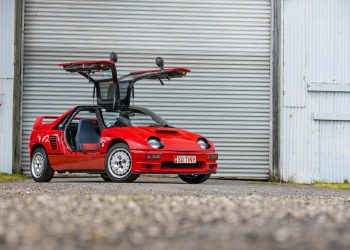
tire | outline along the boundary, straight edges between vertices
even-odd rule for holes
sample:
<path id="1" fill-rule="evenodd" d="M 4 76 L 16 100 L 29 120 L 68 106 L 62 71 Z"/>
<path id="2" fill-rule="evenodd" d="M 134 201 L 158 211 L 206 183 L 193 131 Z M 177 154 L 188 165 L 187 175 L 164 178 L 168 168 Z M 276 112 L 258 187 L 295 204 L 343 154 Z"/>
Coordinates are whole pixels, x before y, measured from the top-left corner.
<path id="1" fill-rule="evenodd" d="M 132 173 L 132 161 L 129 146 L 123 143 L 117 143 L 112 146 L 108 151 L 105 160 L 105 172 L 110 180 L 114 182 L 132 182 L 136 180 L 140 175 Z"/>
<path id="2" fill-rule="evenodd" d="M 209 178 L 211 174 L 188 174 L 186 175 L 179 175 L 180 178 L 185 182 L 191 184 L 199 184 L 204 182 Z"/>
<path id="3" fill-rule="evenodd" d="M 106 173 L 102 173 L 101 176 L 102 179 L 107 182 L 111 182 L 111 180 L 107 175 Z"/>
<path id="4" fill-rule="evenodd" d="M 35 149 L 32 154 L 31 167 L 31 174 L 34 181 L 39 182 L 50 182 L 54 175 L 54 171 L 51 167 L 45 149 L 40 147 L 40 148 Z"/>

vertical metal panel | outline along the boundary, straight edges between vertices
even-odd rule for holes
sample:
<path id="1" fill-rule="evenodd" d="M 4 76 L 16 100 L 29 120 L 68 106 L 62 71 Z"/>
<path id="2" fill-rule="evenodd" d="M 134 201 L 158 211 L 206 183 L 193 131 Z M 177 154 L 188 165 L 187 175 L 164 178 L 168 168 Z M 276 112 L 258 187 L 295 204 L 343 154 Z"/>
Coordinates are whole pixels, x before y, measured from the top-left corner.
<path id="1" fill-rule="evenodd" d="M 304 0 L 285 0 L 284 5 L 287 10 L 284 14 L 285 21 L 283 26 L 284 34 L 284 46 L 287 48 L 284 53 L 284 58 L 285 62 L 284 69 L 285 78 L 284 76 L 283 101 L 283 105 L 290 107 L 301 107 L 305 106 L 305 88 L 306 88 L 303 77 L 305 74 L 305 59 L 306 49 L 304 45 L 305 43 L 306 35 L 304 27 L 306 22 L 306 5 Z"/>
<path id="2" fill-rule="evenodd" d="M 350 74 L 349 70 L 350 60 L 350 49 L 348 44 L 350 36 L 349 28 L 350 22 L 349 9 L 350 11 L 350 2 L 346 0 L 330 1 L 332 0 L 313 0 L 309 2 L 308 15 L 309 17 L 306 24 L 307 29 L 311 31 L 308 36 L 308 42 L 306 47 L 307 51 L 306 71 L 305 80 L 312 83 L 316 82 L 336 84 L 350 84 Z"/>
<path id="3" fill-rule="evenodd" d="M 336 1 L 328 0 L 284 0 L 284 27 L 292 26 L 296 21 L 293 16 L 297 17 L 302 10 L 305 14 L 303 24 L 299 26 L 298 34 L 305 34 L 305 39 L 300 40 L 299 36 L 291 34 L 287 35 L 288 30 L 284 30 L 284 69 L 283 73 L 284 89 L 295 88 L 296 90 L 289 98 L 297 102 L 301 94 L 305 95 L 305 107 L 289 107 L 283 103 L 281 113 L 281 171 L 284 179 L 290 178 L 302 182 L 310 182 L 318 180 L 327 181 L 342 181 L 350 178 L 349 166 L 350 162 L 349 146 L 350 134 L 350 122 L 344 121 L 313 119 L 313 114 L 334 114 L 334 117 L 345 117 L 350 114 L 349 108 L 350 104 L 350 93 L 341 90 L 347 91 L 347 87 L 350 82 L 349 70 L 350 66 L 350 51 L 345 44 L 349 44 L 350 6 L 349 1 L 343 0 Z M 286 55 L 295 56 L 292 61 Z M 308 86 L 317 86 L 317 88 L 311 88 L 307 91 Z M 295 82 L 290 79 L 303 79 Z"/>
<path id="4" fill-rule="evenodd" d="M 1 103 L 0 110 L 0 136 L 1 140 L 0 151 L 0 172 L 11 173 L 12 171 L 12 134 L 13 128 L 12 130 L 13 102 L 13 78 L 9 78 L 5 79 L 0 77 L 0 105 Z"/>
<path id="5" fill-rule="evenodd" d="M 13 78 L 14 72 L 13 68 L 14 56 L 14 19 L 15 21 L 14 13 L 14 9 L 15 5 L 14 1 L 10 0 L 2 0 L 0 3 L 0 53 L 0 78 Z"/>
<path id="6" fill-rule="evenodd" d="M 350 178 L 350 167 L 349 169 L 350 161 L 350 121 L 320 121 L 320 174 L 319 179 L 334 182 L 341 182 Z M 350 93 L 339 93 L 325 92 L 323 93 L 318 93 L 320 99 L 320 112 L 324 113 L 347 114 L 350 116 L 349 108 L 350 102 Z"/>
<path id="7" fill-rule="evenodd" d="M 13 69 L 14 59 L 14 35 L 15 5 L 15 1 L 8 0 L 0 1 L 0 106 L 0 137 L 1 141 L 0 146 L 0 172 L 12 173 L 12 135 L 13 101 L 13 89 L 14 73 Z"/>
<path id="8" fill-rule="evenodd" d="M 25 8 L 24 67 L 23 122 L 23 170 L 28 171 L 28 158 L 27 141 L 35 117 L 41 114 L 59 114 L 73 105 L 91 103 L 92 86 L 88 85 L 81 77 L 68 74 L 56 66 L 59 62 L 100 58 L 106 58 L 111 50 L 119 53 L 118 71 L 120 75 L 132 70 L 155 67 L 154 62 L 156 56 L 163 56 L 167 66 L 187 66 L 193 71 L 185 78 L 167 82 L 165 87 L 156 82 L 142 82 L 137 86 L 135 104 L 151 108 L 176 126 L 198 132 L 214 141 L 220 154 L 219 174 L 239 177 L 266 178 L 268 174 L 269 161 L 270 95 L 270 29 L 271 8 L 269 0 L 229 1 L 162 1 L 158 0 L 120 1 L 51 1 L 27 0 Z"/>
<path id="9" fill-rule="evenodd" d="M 280 158 L 281 160 L 280 165 L 282 177 L 286 180 L 291 179 L 301 182 L 309 182 L 318 178 L 319 170 L 319 148 L 318 150 L 319 142 L 319 124 L 312 119 L 311 114 L 311 110 L 317 110 L 318 106 L 317 97 L 308 94 L 306 97 L 307 108 L 287 107 L 283 107 L 281 114 L 281 132 L 280 141 L 281 149 Z"/>

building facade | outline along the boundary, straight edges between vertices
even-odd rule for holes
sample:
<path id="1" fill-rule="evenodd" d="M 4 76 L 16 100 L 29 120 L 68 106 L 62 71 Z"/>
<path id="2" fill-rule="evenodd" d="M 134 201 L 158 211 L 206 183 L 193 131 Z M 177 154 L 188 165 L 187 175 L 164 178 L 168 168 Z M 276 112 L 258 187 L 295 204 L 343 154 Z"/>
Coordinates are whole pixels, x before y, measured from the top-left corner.
<path id="1" fill-rule="evenodd" d="M 0 172 L 12 172 L 13 160 L 13 116 L 14 104 L 13 100 L 14 90 L 14 71 L 15 51 L 14 47 L 15 43 L 15 1 L 0 1 L 0 138 L 1 142 L 0 149 Z"/>
<path id="2" fill-rule="evenodd" d="M 339 182 L 350 179 L 350 70 L 350 51 L 349 47 L 350 39 L 350 2 L 346 0 L 333 1 L 329 0 L 284 0 L 283 5 L 283 44 L 282 49 L 283 64 L 280 94 L 280 150 L 280 166 L 282 177 L 286 179 L 292 179 L 302 182 L 324 181 Z"/>
<path id="3" fill-rule="evenodd" d="M 179 1 L 144 0 L 132 1 L 52 1 L 28 0 L 16 2 L 10 22 L 17 27 L 12 29 L 12 39 L 6 39 L 11 47 L 18 36 L 17 46 L 11 48 L 14 62 L 18 60 L 23 67 L 13 67 L 12 82 L 18 91 L 6 92 L 6 97 L 20 93 L 19 98 L 14 98 L 13 112 L 3 113 L 0 105 L 2 124 L 13 114 L 7 126 L 13 130 L 10 134 L 20 133 L 20 138 L 11 136 L 13 147 L 8 161 L 0 171 L 11 171 L 11 165 L 21 166 L 21 172 L 29 173 L 28 139 L 35 117 L 43 114 L 57 115 L 74 105 L 92 103 L 92 87 L 79 77 L 67 74 L 57 66 L 60 62 L 104 58 L 112 51 L 119 53 L 118 72 L 122 74 L 134 70 L 154 67 L 154 58 L 162 55 L 167 66 L 187 66 L 193 71 L 186 78 L 168 82 L 163 86 L 147 81 L 136 87 L 135 105 L 141 105 L 152 109 L 176 126 L 197 132 L 213 140 L 219 153 L 219 175 L 240 178 L 264 179 L 277 174 L 286 179 L 309 182 L 320 179 L 340 181 L 350 177 L 346 149 L 348 133 L 342 137 L 339 129 L 348 130 L 346 107 L 339 111 L 326 105 L 337 99 L 340 104 L 347 99 L 346 89 L 350 79 L 337 65 L 344 69 L 349 65 L 346 44 L 348 40 L 347 24 L 350 11 L 347 1 L 318 1 L 294 0 L 274 1 L 268 0 Z M 328 144 L 320 137 L 324 135 L 330 137 L 338 133 L 329 146 L 335 151 L 326 156 Z M 328 106 L 328 110 L 314 109 L 313 105 Z M 316 174 L 322 167 L 327 169 L 324 175 Z M 331 85 L 332 91 L 318 91 Z M 324 121 L 333 116 L 337 121 Z M 15 1 L 1 0 L 13 5 Z M 10 46 L 1 44 L 3 50 Z M 345 51 L 338 61 L 340 51 Z M 317 39 L 327 39 L 320 43 Z M 333 41 L 328 34 L 334 35 Z M 338 158 L 339 151 L 343 158 Z M 16 111 L 19 105 L 21 112 Z M 321 53 L 325 49 L 328 53 Z"/>

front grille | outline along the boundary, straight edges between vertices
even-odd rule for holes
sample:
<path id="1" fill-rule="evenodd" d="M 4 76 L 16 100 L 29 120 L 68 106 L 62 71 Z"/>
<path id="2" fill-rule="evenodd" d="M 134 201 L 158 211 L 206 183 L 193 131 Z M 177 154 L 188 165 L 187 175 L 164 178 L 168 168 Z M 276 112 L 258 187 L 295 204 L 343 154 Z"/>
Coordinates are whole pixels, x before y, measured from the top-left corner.
<path id="1" fill-rule="evenodd" d="M 200 162 L 188 164 L 184 163 L 180 163 L 166 162 L 162 162 L 161 164 L 161 168 L 199 168 L 201 167 L 201 163 Z"/>

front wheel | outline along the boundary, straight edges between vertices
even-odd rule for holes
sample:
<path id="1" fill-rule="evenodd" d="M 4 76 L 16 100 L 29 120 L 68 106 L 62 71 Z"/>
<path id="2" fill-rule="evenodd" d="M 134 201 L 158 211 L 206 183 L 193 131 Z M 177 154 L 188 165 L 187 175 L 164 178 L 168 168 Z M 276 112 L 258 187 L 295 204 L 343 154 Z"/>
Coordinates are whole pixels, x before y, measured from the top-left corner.
<path id="1" fill-rule="evenodd" d="M 212 174 L 187 174 L 185 175 L 179 175 L 180 178 L 187 183 L 192 184 L 197 184 L 205 182 L 210 176 Z"/>
<path id="2" fill-rule="evenodd" d="M 132 161 L 129 146 L 123 143 L 117 143 L 110 148 L 106 156 L 105 163 L 105 172 L 110 180 L 114 182 L 132 182 L 136 180 L 139 176 L 139 174 L 133 174 L 131 170 L 132 170 Z"/>
<path id="3" fill-rule="evenodd" d="M 54 171 L 51 167 L 45 150 L 43 149 L 45 148 L 38 148 L 36 149 L 35 149 L 32 155 L 31 166 L 31 174 L 34 181 L 39 182 L 50 182 L 54 175 Z"/>
<path id="4" fill-rule="evenodd" d="M 111 181 L 107 175 L 106 173 L 102 173 L 101 176 L 102 179 L 107 182 L 111 182 Z"/>

